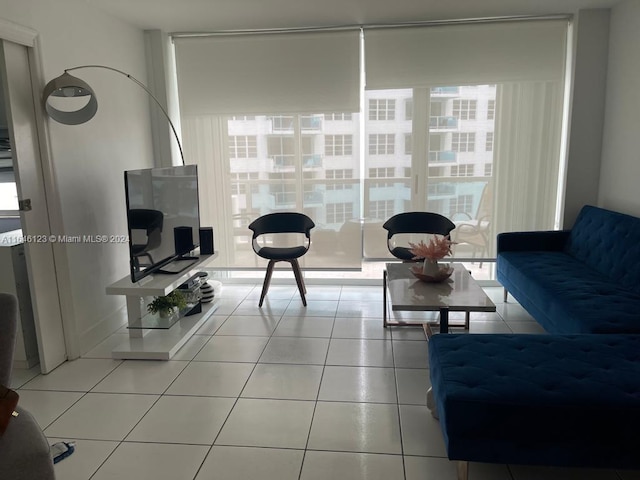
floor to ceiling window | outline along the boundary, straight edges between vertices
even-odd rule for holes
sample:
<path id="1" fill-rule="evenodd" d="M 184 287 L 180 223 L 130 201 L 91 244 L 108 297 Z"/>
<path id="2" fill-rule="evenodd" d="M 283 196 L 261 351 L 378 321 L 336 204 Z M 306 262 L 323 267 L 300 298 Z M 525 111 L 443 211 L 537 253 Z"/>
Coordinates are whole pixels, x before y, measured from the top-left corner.
<path id="1" fill-rule="evenodd" d="M 559 173 L 567 20 L 536 21 L 407 27 L 333 31 L 175 38 L 183 136 L 188 158 L 196 159 L 202 179 L 201 204 L 203 223 L 213 225 L 223 267 L 254 268 L 258 265 L 250 244 L 248 222 L 272 211 L 302 211 L 314 219 L 313 247 L 302 263 L 305 268 L 359 269 L 366 260 L 388 258 L 383 222 L 398 212 L 427 209 L 448 216 L 459 226 L 454 232 L 455 257 L 483 259 L 495 257 L 495 236 L 502 231 L 554 228 L 558 193 L 562 186 Z"/>

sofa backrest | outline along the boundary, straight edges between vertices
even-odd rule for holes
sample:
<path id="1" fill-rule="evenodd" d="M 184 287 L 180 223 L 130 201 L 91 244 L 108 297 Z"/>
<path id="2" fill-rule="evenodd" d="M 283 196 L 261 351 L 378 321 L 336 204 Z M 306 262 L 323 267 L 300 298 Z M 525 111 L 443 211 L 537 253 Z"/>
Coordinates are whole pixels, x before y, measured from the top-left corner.
<path id="1" fill-rule="evenodd" d="M 586 264 L 614 282 L 628 289 L 640 294 L 640 218 L 588 205 L 582 208 L 571 231 L 565 247 L 565 252 Z"/>

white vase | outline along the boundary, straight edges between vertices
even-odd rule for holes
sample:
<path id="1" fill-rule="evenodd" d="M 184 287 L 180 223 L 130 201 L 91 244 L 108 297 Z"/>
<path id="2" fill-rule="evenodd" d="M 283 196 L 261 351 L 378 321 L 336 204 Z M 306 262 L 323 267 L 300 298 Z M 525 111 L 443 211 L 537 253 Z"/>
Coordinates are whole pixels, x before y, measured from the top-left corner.
<path id="1" fill-rule="evenodd" d="M 175 311 L 175 307 L 171 307 L 173 308 L 159 310 L 159 317 L 162 318 L 169 318 L 173 315 Z"/>
<path id="2" fill-rule="evenodd" d="M 423 274 L 431 277 L 435 277 L 439 274 L 440 270 L 439 263 L 435 260 L 425 258 L 423 264 Z"/>

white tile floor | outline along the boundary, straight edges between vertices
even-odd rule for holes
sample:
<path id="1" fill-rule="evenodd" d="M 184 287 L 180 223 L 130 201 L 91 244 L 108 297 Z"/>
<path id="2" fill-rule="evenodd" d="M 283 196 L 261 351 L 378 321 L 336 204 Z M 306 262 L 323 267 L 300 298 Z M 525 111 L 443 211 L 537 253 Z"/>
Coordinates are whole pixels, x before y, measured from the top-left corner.
<path id="1" fill-rule="evenodd" d="M 257 480 L 455 480 L 455 464 L 447 460 L 439 425 L 426 408 L 426 393 L 429 383 L 427 344 L 421 328 L 397 327 L 385 330 L 382 326 L 382 301 L 380 287 L 330 286 L 308 286 L 308 308 L 303 307 L 294 286 L 272 286 L 262 310 L 257 307 L 260 285 L 225 286 L 216 312 L 170 362 L 111 360 L 110 351 L 127 332 L 124 328 L 78 360 L 65 363 L 45 377 L 32 371 L 15 371 L 13 385 L 21 394 L 21 404 L 36 416 L 51 443 L 61 440 L 76 440 L 76 452 L 55 467 L 59 480 Z M 639 479 L 640 472 L 543 468 L 473 463 L 470 467 L 471 480 Z M 530 333 L 543 331 L 516 302 L 502 303 L 502 288 L 485 288 L 497 306 L 497 313 L 471 315 L 471 332 Z M 404 314 L 404 319 L 426 314 Z"/>

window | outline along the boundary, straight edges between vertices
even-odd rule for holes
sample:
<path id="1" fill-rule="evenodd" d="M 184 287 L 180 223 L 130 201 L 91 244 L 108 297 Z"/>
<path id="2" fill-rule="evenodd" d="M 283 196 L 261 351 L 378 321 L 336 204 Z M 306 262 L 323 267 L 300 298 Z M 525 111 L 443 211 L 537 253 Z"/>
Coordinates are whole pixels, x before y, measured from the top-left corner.
<path id="1" fill-rule="evenodd" d="M 392 167 L 386 167 L 382 168 L 370 168 L 369 171 L 369 178 L 390 178 L 394 177 L 394 168 Z"/>
<path id="2" fill-rule="evenodd" d="M 259 176 L 258 172 L 238 172 L 234 173 L 231 173 L 231 195 L 245 195 L 247 192 L 247 182 L 250 180 L 258 180 Z M 256 185 L 251 185 L 251 191 L 254 192 Z"/>
<path id="3" fill-rule="evenodd" d="M 325 135 L 325 156 L 339 156 L 352 155 L 352 135 Z"/>
<path id="4" fill-rule="evenodd" d="M 325 174 L 325 178 L 329 180 L 336 179 L 334 180 L 345 179 L 353 179 L 353 170 L 349 169 L 335 169 L 333 170 L 326 170 Z M 353 183 L 327 183 L 326 188 L 327 191 L 347 190 L 353 188 Z"/>
<path id="5" fill-rule="evenodd" d="M 495 100 L 490 100 L 488 101 L 487 112 L 487 119 L 492 121 L 495 117 Z"/>
<path id="6" fill-rule="evenodd" d="M 450 175 L 454 177 L 458 177 L 473 176 L 474 174 L 474 164 L 460 164 L 462 165 L 452 166 Z"/>
<path id="7" fill-rule="evenodd" d="M 248 121 L 255 120 L 255 116 L 243 115 L 235 115 L 230 117 L 230 120 L 237 121 Z"/>
<path id="8" fill-rule="evenodd" d="M 395 99 L 369 99 L 369 120 L 395 120 Z"/>
<path id="9" fill-rule="evenodd" d="M 296 192 L 296 186 L 292 184 L 287 184 L 282 183 L 278 184 L 272 184 L 270 187 L 270 192 L 274 197 L 276 206 L 285 207 L 291 205 L 295 205 L 297 193 Z"/>
<path id="10" fill-rule="evenodd" d="M 406 100 L 405 101 L 405 120 L 412 120 L 413 118 L 413 99 L 411 98 Z"/>
<path id="11" fill-rule="evenodd" d="M 353 203 L 330 203 L 326 205 L 326 219 L 327 223 L 336 223 L 343 224 L 348 220 L 353 218 Z"/>
<path id="12" fill-rule="evenodd" d="M 405 155 L 411 155 L 412 151 L 412 134 L 407 132 L 404 136 L 405 149 L 404 150 Z"/>
<path id="13" fill-rule="evenodd" d="M 488 153 L 493 151 L 493 145 L 494 133 L 492 132 L 487 132 L 486 135 L 485 149 Z"/>
<path id="14" fill-rule="evenodd" d="M 473 195 L 460 195 L 455 198 L 449 199 L 450 216 L 458 212 L 463 212 L 469 214 L 472 212 L 473 204 Z"/>
<path id="15" fill-rule="evenodd" d="M 441 177 L 445 176 L 445 168 L 443 167 L 429 167 L 428 170 L 428 176 L 431 177 Z"/>
<path id="16" fill-rule="evenodd" d="M 461 120 L 475 120 L 476 118 L 477 100 L 466 100 L 460 99 L 458 100 L 454 100 L 453 105 L 453 116 Z"/>
<path id="17" fill-rule="evenodd" d="M 257 158 L 257 141 L 255 136 L 229 136 L 229 154 L 230 158 Z"/>
<path id="18" fill-rule="evenodd" d="M 329 121 L 351 121 L 352 119 L 352 114 L 350 113 L 333 113 L 325 115 L 325 119 Z"/>
<path id="19" fill-rule="evenodd" d="M 491 163 L 485 163 L 484 168 L 484 176 L 490 177 L 491 175 L 492 177 L 492 168 L 493 164 Z"/>
<path id="20" fill-rule="evenodd" d="M 452 133 L 452 151 L 457 152 L 475 152 L 475 133 L 471 132 L 463 132 L 461 133 Z"/>
<path id="21" fill-rule="evenodd" d="M 334 169 L 330 170 L 326 170 L 325 175 L 325 179 L 349 179 L 353 178 L 353 170 L 349 169 Z"/>
<path id="22" fill-rule="evenodd" d="M 385 219 L 389 218 L 394 215 L 394 200 L 380 200 L 378 201 L 373 201 L 369 202 L 369 216 L 372 218 Z"/>
<path id="23" fill-rule="evenodd" d="M 373 155 L 394 154 L 395 148 L 395 138 L 394 134 L 369 134 L 369 154 Z"/>

